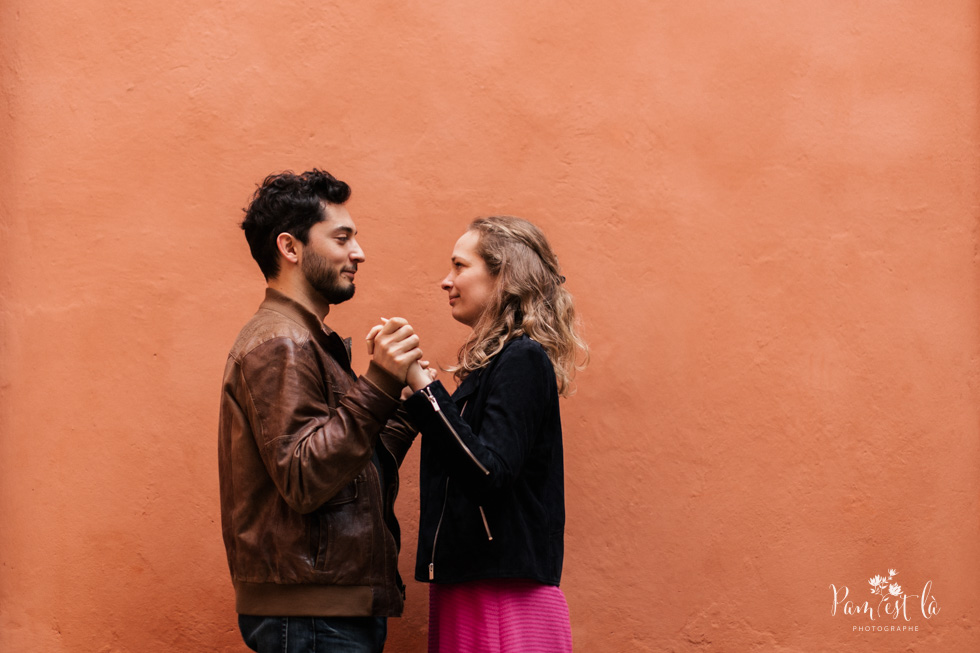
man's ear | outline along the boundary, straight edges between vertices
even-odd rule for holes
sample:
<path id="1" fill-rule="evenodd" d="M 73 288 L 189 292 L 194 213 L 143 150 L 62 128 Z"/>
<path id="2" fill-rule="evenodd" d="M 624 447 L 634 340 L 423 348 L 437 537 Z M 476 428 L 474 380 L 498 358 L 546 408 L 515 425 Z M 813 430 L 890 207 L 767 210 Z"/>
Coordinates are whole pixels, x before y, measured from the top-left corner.
<path id="1" fill-rule="evenodd" d="M 293 235 L 283 232 L 278 235 L 276 242 L 279 254 L 292 263 L 298 264 L 299 260 L 299 255 L 302 245 Z"/>

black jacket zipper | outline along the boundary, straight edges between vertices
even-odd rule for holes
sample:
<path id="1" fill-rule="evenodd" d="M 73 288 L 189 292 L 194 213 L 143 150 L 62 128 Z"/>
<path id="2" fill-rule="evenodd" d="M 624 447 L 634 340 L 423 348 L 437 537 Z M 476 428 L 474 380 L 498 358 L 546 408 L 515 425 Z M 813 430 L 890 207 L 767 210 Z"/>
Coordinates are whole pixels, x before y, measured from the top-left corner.
<path id="1" fill-rule="evenodd" d="M 422 391 L 432 405 L 434 410 L 441 418 L 445 425 L 455 438 L 462 449 L 486 476 L 491 472 L 481 463 L 463 441 L 453 427 L 448 419 L 442 411 L 437 400 L 432 393 L 429 387 L 425 387 Z"/>
<path id="2" fill-rule="evenodd" d="M 448 501 L 449 479 L 447 476 L 446 481 L 443 506 L 433 539 L 432 554 L 429 566 L 429 580 L 434 580 L 434 561 L 436 549 L 436 544 Z"/>
<path id="3" fill-rule="evenodd" d="M 490 475 L 489 471 L 475 456 L 462 440 L 441 409 L 437 400 L 427 386 L 422 391 L 432 405 L 434 410 L 442 419 L 445 425 L 455 438 L 460 446 L 485 475 Z M 443 506 L 433 539 L 431 560 L 429 566 L 429 580 L 434 580 L 434 561 L 438 536 L 444 517 L 446 507 L 448 503 L 449 480 L 448 476 L 446 481 Z M 493 539 L 483 507 L 478 506 L 489 541 Z"/>

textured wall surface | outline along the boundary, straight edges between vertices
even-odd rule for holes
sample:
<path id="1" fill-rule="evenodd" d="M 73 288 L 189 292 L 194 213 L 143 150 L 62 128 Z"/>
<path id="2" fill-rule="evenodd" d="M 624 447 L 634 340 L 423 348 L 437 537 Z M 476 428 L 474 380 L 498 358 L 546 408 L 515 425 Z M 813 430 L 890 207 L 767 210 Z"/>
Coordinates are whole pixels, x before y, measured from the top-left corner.
<path id="1" fill-rule="evenodd" d="M 453 243 L 472 217 L 499 211 L 529 217 L 551 235 L 584 320 L 593 360 L 564 409 L 568 515 L 564 580 L 577 651 L 769 652 L 874 651 L 965 653 L 980 650 L 980 273 L 977 230 L 980 213 L 980 9 L 975 1 L 871 3 L 751 1 L 526 3 L 385 2 L 6 0 L 0 6 L 0 646 L 3 652 L 241 651 L 218 521 L 216 427 L 219 383 L 228 346 L 262 297 L 263 282 L 235 222 L 257 181 L 272 171 L 322 166 L 353 185 L 351 208 L 367 255 L 354 300 L 334 310 L 328 324 L 358 341 L 379 316 L 405 315 L 418 327 L 428 357 L 449 364 L 466 331 L 451 321 L 439 282 Z M 426 628 L 426 587 L 410 581 L 406 616 L 391 622 L 388 651 L 422 651 Z M 418 451 L 406 461 L 398 513 L 404 526 L 403 576 L 414 567 Z M 867 579 L 897 571 L 881 595 Z M 355 369 L 364 370 L 368 357 L 356 348 Z"/>

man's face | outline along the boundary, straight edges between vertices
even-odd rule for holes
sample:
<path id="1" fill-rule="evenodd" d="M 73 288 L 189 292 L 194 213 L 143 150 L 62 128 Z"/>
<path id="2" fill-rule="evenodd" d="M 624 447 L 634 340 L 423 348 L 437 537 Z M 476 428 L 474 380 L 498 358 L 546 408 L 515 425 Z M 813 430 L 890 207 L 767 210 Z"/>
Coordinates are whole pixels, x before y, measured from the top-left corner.
<path id="1" fill-rule="evenodd" d="M 356 228 L 346 208 L 341 205 L 325 203 L 324 208 L 325 219 L 311 227 L 308 237 L 308 241 L 303 247 L 301 269 L 312 289 L 328 304 L 338 304 L 351 298 L 355 291 L 354 278 L 359 263 L 364 262 L 365 257 L 355 238 Z"/>

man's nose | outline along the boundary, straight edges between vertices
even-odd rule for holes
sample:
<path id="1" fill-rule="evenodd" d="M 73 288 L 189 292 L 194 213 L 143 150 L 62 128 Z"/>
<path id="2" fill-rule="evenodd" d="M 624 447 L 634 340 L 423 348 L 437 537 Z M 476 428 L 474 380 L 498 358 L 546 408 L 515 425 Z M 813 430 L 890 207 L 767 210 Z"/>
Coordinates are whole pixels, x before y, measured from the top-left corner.
<path id="1" fill-rule="evenodd" d="M 364 253 L 359 244 L 355 239 L 353 245 L 353 249 L 350 254 L 350 259 L 355 262 L 359 263 L 363 263 L 365 261 L 365 257 Z"/>

